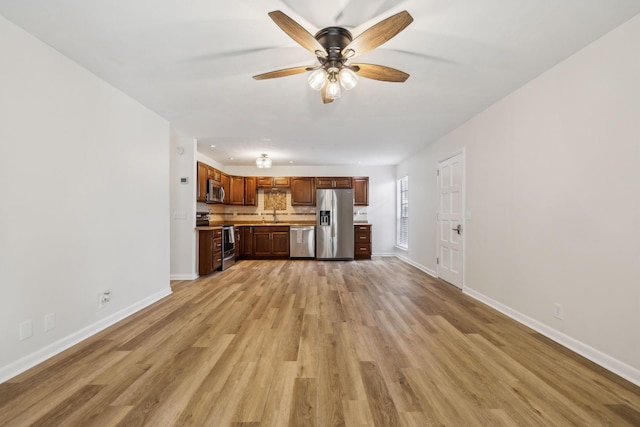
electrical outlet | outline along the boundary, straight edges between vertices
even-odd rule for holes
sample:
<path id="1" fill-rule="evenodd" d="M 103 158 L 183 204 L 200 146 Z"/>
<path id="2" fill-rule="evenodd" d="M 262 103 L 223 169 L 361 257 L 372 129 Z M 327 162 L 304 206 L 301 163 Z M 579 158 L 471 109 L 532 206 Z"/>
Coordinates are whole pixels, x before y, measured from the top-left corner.
<path id="1" fill-rule="evenodd" d="M 563 309 L 562 305 L 558 303 L 554 303 L 554 317 L 561 320 L 563 319 Z"/>
<path id="2" fill-rule="evenodd" d="M 110 302 L 111 296 L 111 290 L 107 290 L 103 292 L 103 293 L 99 295 L 99 299 L 98 303 L 99 307 L 100 308 L 104 307 L 106 304 Z"/>
<path id="3" fill-rule="evenodd" d="M 32 337 L 33 333 L 33 324 L 32 319 L 28 319 L 28 320 L 21 322 L 19 326 L 19 340 L 21 341 L 26 339 Z"/>

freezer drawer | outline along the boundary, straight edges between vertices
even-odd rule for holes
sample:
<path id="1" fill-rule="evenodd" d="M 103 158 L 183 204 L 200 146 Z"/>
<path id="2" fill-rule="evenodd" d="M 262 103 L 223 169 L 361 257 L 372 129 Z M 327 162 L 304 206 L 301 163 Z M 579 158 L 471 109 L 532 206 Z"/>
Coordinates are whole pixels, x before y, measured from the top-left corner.
<path id="1" fill-rule="evenodd" d="M 315 258 L 315 226 L 290 226 L 290 258 Z"/>

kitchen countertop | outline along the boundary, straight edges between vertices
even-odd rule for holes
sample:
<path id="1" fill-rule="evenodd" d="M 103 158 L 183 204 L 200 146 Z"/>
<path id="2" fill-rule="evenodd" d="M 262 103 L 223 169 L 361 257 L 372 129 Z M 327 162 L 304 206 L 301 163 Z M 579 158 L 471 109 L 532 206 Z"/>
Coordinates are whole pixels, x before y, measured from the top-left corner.
<path id="1" fill-rule="evenodd" d="M 224 225 L 232 225 L 236 227 L 240 227 L 245 226 L 245 227 L 254 226 L 265 226 L 269 227 L 282 226 L 314 226 L 316 225 L 315 221 L 311 222 L 300 221 L 296 222 L 280 222 L 276 223 L 272 222 L 239 222 L 233 223 L 229 222 L 219 223 L 212 223 L 208 226 L 196 226 L 196 230 L 210 230 L 220 228 Z"/>
<path id="2" fill-rule="evenodd" d="M 195 229 L 201 231 L 203 231 L 220 229 L 223 227 L 220 225 L 211 225 L 209 226 L 196 226 Z"/>
<path id="3" fill-rule="evenodd" d="M 195 230 L 209 230 L 218 229 L 225 225 L 232 225 L 236 227 L 263 226 L 315 226 L 317 222 L 313 221 L 303 221 L 281 222 L 276 223 L 272 222 L 241 222 L 229 222 L 217 223 L 213 222 L 208 226 L 197 226 Z M 366 221 L 354 221 L 354 225 L 367 225 L 370 223 Z"/>

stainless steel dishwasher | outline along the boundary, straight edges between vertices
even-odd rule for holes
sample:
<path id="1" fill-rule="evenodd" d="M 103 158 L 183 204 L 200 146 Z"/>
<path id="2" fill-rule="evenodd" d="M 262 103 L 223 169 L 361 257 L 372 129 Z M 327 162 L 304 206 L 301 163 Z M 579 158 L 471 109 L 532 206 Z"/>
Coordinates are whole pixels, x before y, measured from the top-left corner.
<path id="1" fill-rule="evenodd" d="M 290 226 L 290 258 L 315 258 L 315 226 Z"/>

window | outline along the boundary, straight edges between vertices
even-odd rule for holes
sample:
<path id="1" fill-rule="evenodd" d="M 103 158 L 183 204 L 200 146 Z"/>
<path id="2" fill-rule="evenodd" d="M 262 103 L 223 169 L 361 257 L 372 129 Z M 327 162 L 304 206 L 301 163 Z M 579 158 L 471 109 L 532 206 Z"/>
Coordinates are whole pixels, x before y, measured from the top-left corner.
<path id="1" fill-rule="evenodd" d="M 406 176 L 397 181 L 397 222 L 396 245 L 403 249 L 408 249 L 408 176 Z"/>

